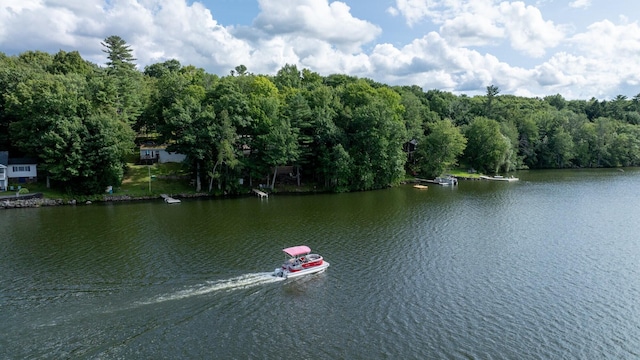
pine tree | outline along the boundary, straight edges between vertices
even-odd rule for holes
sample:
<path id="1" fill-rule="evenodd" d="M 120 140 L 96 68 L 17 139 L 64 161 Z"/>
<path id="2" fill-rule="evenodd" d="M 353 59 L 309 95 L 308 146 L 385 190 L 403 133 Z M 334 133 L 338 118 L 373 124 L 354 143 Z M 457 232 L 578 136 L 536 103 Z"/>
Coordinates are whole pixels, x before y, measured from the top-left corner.
<path id="1" fill-rule="evenodd" d="M 113 70 L 134 70 L 137 65 L 133 62 L 138 59 L 133 58 L 132 50 L 125 40 L 116 35 L 113 35 L 108 37 L 100 44 L 106 48 L 101 51 L 107 53 L 108 62 L 105 62 L 109 68 Z"/>

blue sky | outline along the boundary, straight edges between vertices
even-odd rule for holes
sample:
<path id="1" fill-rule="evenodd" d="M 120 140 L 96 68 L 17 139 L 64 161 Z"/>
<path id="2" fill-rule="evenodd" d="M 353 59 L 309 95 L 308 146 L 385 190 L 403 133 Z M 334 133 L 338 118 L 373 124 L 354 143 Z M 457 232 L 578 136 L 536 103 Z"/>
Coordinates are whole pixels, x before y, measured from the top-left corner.
<path id="1" fill-rule="evenodd" d="M 237 65 L 244 64 L 254 74 L 273 74 L 287 63 L 325 75 L 340 73 L 369 78 L 392 85 L 417 85 L 426 90 L 437 89 L 472 95 L 484 93 L 487 85 L 497 85 L 503 94 L 527 96 L 544 96 L 558 93 L 569 99 L 612 98 L 619 94 L 631 97 L 640 94 L 640 2 L 592 0 L 341 0 L 23 0 L 0 0 L 0 51 L 13 55 L 28 50 L 41 50 L 50 52 L 78 50 L 87 60 L 104 65 L 105 59 L 100 42 L 109 35 L 119 35 L 131 45 L 139 67 L 175 58 L 185 65 L 195 65 L 215 74 L 226 75 Z"/>

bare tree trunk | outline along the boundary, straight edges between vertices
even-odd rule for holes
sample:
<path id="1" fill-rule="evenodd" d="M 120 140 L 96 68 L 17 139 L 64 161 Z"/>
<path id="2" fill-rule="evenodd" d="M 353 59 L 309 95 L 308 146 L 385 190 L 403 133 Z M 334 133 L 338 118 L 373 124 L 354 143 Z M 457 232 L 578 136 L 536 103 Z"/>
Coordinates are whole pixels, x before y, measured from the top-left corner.
<path id="1" fill-rule="evenodd" d="M 300 184 L 300 167 L 298 166 L 296 166 L 296 171 L 297 185 L 299 188 Z"/>
<path id="2" fill-rule="evenodd" d="M 213 182 L 216 171 L 217 166 L 219 165 L 219 161 L 217 161 L 214 166 L 213 171 L 212 169 L 212 174 L 209 185 L 209 192 L 213 191 L 212 190 Z M 220 185 L 219 183 L 219 187 L 220 189 Z"/>
<path id="3" fill-rule="evenodd" d="M 201 162 L 197 161 L 196 180 L 196 192 L 200 192 L 201 190 L 201 186 L 200 167 L 200 163 Z"/>
<path id="4" fill-rule="evenodd" d="M 275 166 L 274 169 L 274 171 L 272 183 L 270 187 L 273 190 L 275 186 L 275 182 L 278 168 L 278 166 Z"/>

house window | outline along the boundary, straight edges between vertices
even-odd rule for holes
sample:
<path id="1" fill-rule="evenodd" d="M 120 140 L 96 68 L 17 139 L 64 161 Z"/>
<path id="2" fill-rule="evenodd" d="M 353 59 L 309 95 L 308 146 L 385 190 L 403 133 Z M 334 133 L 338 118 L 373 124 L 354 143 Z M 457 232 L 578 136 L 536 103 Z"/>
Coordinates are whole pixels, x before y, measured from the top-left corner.
<path id="1" fill-rule="evenodd" d="M 30 166 L 13 166 L 13 172 L 29 172 L 30 170 Z"/>

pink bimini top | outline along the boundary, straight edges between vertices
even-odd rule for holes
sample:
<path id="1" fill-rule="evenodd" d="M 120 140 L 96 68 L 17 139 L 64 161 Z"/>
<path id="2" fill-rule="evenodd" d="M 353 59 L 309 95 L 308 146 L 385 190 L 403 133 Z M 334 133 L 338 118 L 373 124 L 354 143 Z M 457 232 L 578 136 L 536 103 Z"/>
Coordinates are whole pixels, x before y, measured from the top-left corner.
<path id="1" fill-rule="evenodd" d="M 303 255 L 307 254 L 311 252 L 311 250 L 308 246 L 304 245 L 299 245 L 301 246 L 296 246 L 283 249 L 284 252 L 291 256 L 296 256 Z"/>

